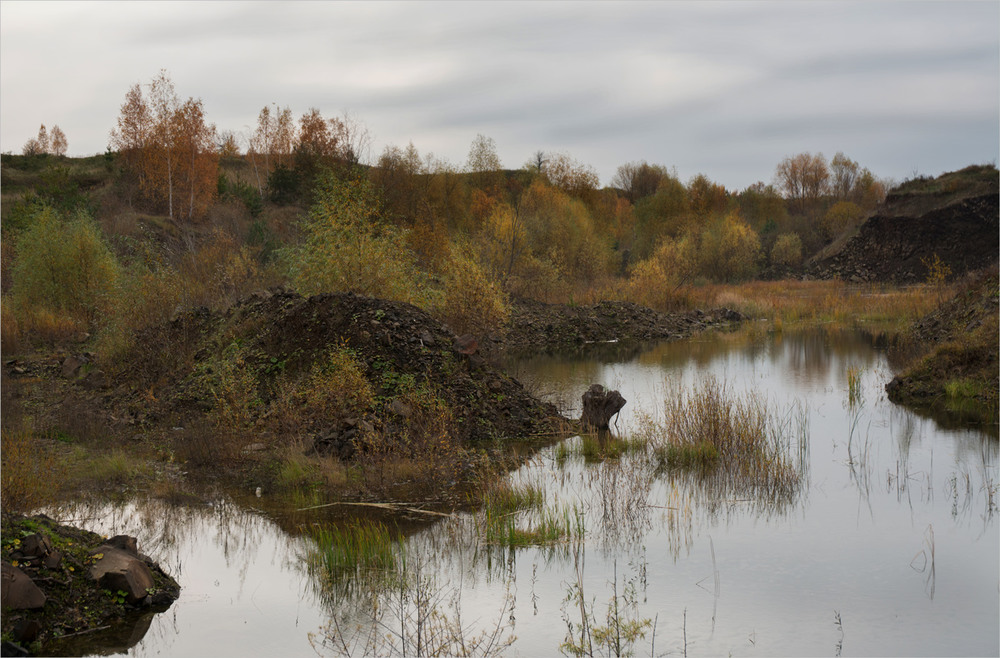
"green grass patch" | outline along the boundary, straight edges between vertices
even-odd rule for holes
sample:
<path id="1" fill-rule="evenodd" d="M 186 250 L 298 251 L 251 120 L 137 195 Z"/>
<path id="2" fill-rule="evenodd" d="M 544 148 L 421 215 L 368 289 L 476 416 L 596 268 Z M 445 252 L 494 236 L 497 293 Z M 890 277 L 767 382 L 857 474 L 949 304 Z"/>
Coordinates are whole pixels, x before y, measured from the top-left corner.
<path id="1" fill-rule="evenodd" d="M 707 470 L 712 468 L 717 464 L 719 457 L 719 451 L 713 443 L 706 441 L 694 443 L 672 443 L 661 447 L 656 450 L 657 457 L 662 465 L 668 468 L 676 468 L 696 470 L 700 469 Z"/>
<path id="2" fill-rule="evenodd" d="M 320 528 L 313 531 L 313 538 L 317 545 L 314 560 L 326 574 L 333 576 L 349 572 L 390 573 L 394 571 L 397 563 L 397 555 L 402 555 L 403 545 L 385 524 L 374 522 L 362 522 L 342 528 L 335 526 Z"/>
<path id="3" fill-rule="evenodd" d="M 481 526 L 482 536 L 486 543 L 511 548 L 549 545 L 582 538 L 584 534 L 584 526 L 582 516 L 573 508 L 565 507 L 561 509 L 546 508 L 533 522 L 524 523 L 520 522 L 517 514 L 495 515 L 484 515 L 484 521 Z"/>

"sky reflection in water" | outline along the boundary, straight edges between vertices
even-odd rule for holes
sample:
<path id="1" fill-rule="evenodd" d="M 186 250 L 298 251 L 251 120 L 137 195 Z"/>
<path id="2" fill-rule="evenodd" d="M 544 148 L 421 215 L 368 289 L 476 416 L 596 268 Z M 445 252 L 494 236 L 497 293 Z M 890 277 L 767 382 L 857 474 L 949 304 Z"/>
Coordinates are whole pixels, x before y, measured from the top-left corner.
<path id="1" fill-rule="evenodd" d="M 718 493 L 689 476 L 658 474 L 627 455 L 622 460 L 588 464 L 577 455 L 558 462 L 551 446 L 511 477 L 546 489 L 546 505 L 582 515 L 587 530 L 585 541 L 512 551 L 482 544 L 468 515 L 419 530 L 407 539 L 409 566 L 418 565 L 450 612 L 460 608 L 463 623 L 480 629 L 500 625 L 518 638 L 507 653 L 553 654 L 566 638 L 567 620 L 579 623 L 579 610 L 565 599 L 578 586 L 601 624 L 616 579 L 620 596 L 627 582 L 635 587 L 634 617 L 656 621 L 655 652 L 684 653 L 699 655 L 836 655 L 996 655 L 1000 650 L 1000 550 L 996 522 L 998 463 L 997 439 L 972 430 L 950 430 L 888 402 L 882 389 L 890 376 L 884 357 L 859 333 L 812 331 L 749 341 L 732 336 L 710 336 L 638 350 L 620 345 L 592 346 L 589 354 L 522 359 L 509 367 L 528 387 L 578 414 L 579 397 L 592 382 L 620 390 L 628 401 L 615 430 L 624 436 L 639 426 L 641 413 L 656 415 L 672 381 L 688 388 L 710 373 L 736 393 L 753 390 L 794 423 L 808 422 L 808 449 L 802 452 L 801 489 L 792 502 L 777 506 L 713 498 Z M 319 643 L 332 613 L 344 626 L 366 620 L 364 602 L 333 596 L 310 577 L 306 562 L 310 541 L 285 533 L 303 522 L 222 501 L 209 508 L 175 508 L 152 502 L 99 511 L 105 518 L 84 525 L 99 531 L 138 534 L 143 550 L 156 556 L 184 587 L 180 601 L 153 622 L 151 630 L 130 655 L 313 655 L 335 651 Z M 862 368 L 862 403 L 848 404 L 847 367 Z M 637 654 L 649 653 L 650 634 L 634 647 Z"/>

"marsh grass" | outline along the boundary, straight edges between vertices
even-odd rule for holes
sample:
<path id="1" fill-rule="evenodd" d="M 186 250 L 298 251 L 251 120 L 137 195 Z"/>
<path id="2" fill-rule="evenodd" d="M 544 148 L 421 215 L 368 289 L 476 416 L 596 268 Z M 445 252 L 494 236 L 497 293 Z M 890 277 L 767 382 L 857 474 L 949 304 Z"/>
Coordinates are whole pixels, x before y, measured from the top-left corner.
<path id="1" fill-rule="evenodd" d="M 864 369 L 853 365 L 847 368 L 848 392 L 848 401 L 850 406 L 855 406 L 861 403 L 862 398 L 861 393 L 861 386 Z"/>
<path id="2" fill-rule="evenodd" d="M 716 465 L 719 459 L 719 452 L 715 445 L 707 440 L 695 443 L 670 443 L 657 449 L 656 454 L 661 464 L 668 468 L 677 468 L 707 471 Z"/>
<path id="3" fill-rule="evenodd" d="M 508 478 L 494 480 L 488 484 L 482 495 L 482 506 L 481 511 L 488 516 L 499 517 L 515 513 L 524 510 L 537 510 L 542 508 L 545 502 L 545 496 L 543 488 L 527 483 L 514 484 Z"/>
<path id="4" fill-rule="evenodd" d="M 567 628 L 565 639 L 559 648 L 564 655 L 581 656 L 605 655 L 618 657 L 635 655 L 635 644 L 650 632 L 650 655 L 655 655 L 655 620 L 639 616 L 638 576 L 623 580 L 619 592 L 619 584 L 617 560 L 614 564 L 612 581 L 607 582 L 611 589 L 611 595 L 607 602 L 603 621 L 595 614 L 595 600 L 588 601 L 585 595 L 583 579 L 584 565 L 583 550 L 574 553 L 576 581 L 569 584 L 562 604 L 563 620 Z M 574 618 L 579 614 L 579 622 Z"/>
<path id="5" fill-rule="evenodd" d="M 559 465 L 563 465 L 570 456 L 580 456 L 588 464 L 600 463 L 606 460 L 617 460 L 628 454 L 640 454 L 646 452 L 648 445 L 647 438 L 639 435 L 634 435 L 618 437 L 606 431 L 597 433 L 589 433 L 567 439 L 559 443 L 554 452 L 554 457 Z"/>
<path id="6" fill-rule="evenodd" d="M 2 463 L 0 470 L 0 492 L 4 513 L 25 513 L 51 502 L 57 492 L 52 482 L 59 482 L 63 476 L 64 470 L 54 452 L 46 448 L 28 426 L 20 427 L 4 427 L 0 432 L 0 459 Z"/>
<path id="7" fill-rule="evenodd" d="M 503 655 L 516 639 L 513 633 L 516 596 L 513 575 L 507 577 L 504 596 L 494 621 L 477 618 L 470 621 L 463 617 L 462 583 L 442 582 L 430 575 L 432 558 L 415 554 L 397 557 L 397 578 L 370 585 L 363 599 L 340 599 L 334 602 L 334 613 L 323 635 L 322 649 L 314 644 L 317 653 L 350 656 L 356 655 L 401 656 L 486 656 Z"/>
<path id="8" fill-rule="evenodd" d="M 509 515 L 496 517 L 486 516 L 483 525 L 483 540 L 488 544 L 501 546 L 507 548 L 516 548 L 532 546 L 543 546 L 581 538 L 583 533 L 583 524 L 581 514 L 573 508 L 563 507 L 562 509 L 546 508 L 523 528 L 515 515 Z"/>
<path id="9" fill-rule="evenodd" d="M 695 307 L 702 308 L 724 306 L 735 309 L 752 318 L 767 318 L 776 330 L 787 329 L 800 324 L 830 324 L 848 327 L 861 327 L 874 331 L 901 332 L 913 321 L 932 311 L 946 292 L 941 286 L 924 284 L 904 287 L 848 284 L 838 280 L 822 281 L 781 280 L 777 281 L 755 281 L 734 285 L 716 284 L 692 287 L 689 294 Z"/>
<path id="10" fill-rule="evenodd" d="M 696 469 L 701 473 L 709 476 L 730 495 L 748 496 L 755 499 L 775 501 L 791 501 L 799 491 L 801 464 L 795 465 L 792 453 L 792 440 L 800 444 L 807 439 L 804 432 L 795 432 L 794 427 L 778 410 L 770 408 L 762 397 L 753 390 L 738 396 L 712 376 L 687 391 L 676 389 L 666 395 L 662 425 L 647 417 L 643 434 L 659 436 L 653 450 L 666 468 Z"/>
<path id="11" fill-rule="evenodd" d="M 397 536 L 382 523 L 361 521 L 344 527 L 333 526 L 316 528 L 311 533 L 317 547 L 313 560 L 328 577 L 335 578 L 345 575 L 387 576 L 395 572 L 399 563 L 398 558 L 403 556 L 404 546 Z"/>

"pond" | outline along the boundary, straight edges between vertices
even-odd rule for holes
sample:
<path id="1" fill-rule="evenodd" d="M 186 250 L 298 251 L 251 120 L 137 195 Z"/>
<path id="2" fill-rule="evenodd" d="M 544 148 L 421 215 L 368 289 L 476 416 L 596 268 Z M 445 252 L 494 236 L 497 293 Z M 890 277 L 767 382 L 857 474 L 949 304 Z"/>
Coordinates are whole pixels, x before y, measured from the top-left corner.
<path id="1" fill-rule="evenodd" d="M 505 543 L 489 533 L 482 513 L 460 513 L 439 519 L 412 514 L 399 523 L 404 539 L 393 547 L 396 578 L 377 570 L 345 570 L 332 577 L 318 567 L 310 528 L 345 525 L 343 506 L 296 511 L 249 492 L 234 492 L 205 506 L 172 506 L 160 501 L 64 506 L 51 514 L 98 532 L 132 534 L 183 586 L 181 597 L 128 651 L 129 655 L 308 655 L 490 650 L 512 655 L 595 654 L 678 655 L 997 655 L 1000 651 L 1000 538 L 997 528 L 999 466 L 997 437 L 979 430 L 957 429 L 889 403 L 882 389 L 891 376 L 884 356 L 860 333 L 813 330 L 748 339 L 743 335 L 713 335 L 637 348 L 614 344 L 593 345 L 569 355 L 534 356 L 508 364 L 509 370 L 532 390 L 577 415 L 580 395 L 594 382 L 620 391 L 628 401 L 612 429 L 617 438 L 656 433 L 665 404 L 713 382 L 728 395 L 765 409 L 791 479 L 776 489 L 734 484 L 667 467 L 643 446 L 606 459 L 588 454 L 580 436 L 545 448 L 509 477 L 511 484 L 540 492 L 543 503 L 508 515 L 520 530 L 559 526 L 554 538 Z M 98 651 L 78 644 L 76 652 Z"/>

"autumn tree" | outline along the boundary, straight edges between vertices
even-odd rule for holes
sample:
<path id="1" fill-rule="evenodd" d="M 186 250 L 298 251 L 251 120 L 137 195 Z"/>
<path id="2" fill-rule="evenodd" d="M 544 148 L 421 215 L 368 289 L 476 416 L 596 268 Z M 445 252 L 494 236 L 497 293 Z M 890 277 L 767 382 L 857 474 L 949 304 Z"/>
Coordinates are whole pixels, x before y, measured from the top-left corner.
<path id="1" fill-rule="evenodd" d="M 50 148 L 49 137 L 45 125 L 41 124 L 37 137 L 38 146 L 41 153 L 50 153 Z"/>
<path id="2" fill-rule="evenodd" d="M 239 144 L 239 140 L 236 133 L 230 130 L 227 130 L 220 133 L 218 137 L 217 150 L 219 157 L 224 160 L 229 159 L 235 159 L 240 157 L 241 153 L 241 149 Z"/>
<path id="3" fill-rule="evenodd" d="M 593 201 L 593 194 L 599 186 L 599 178 L 595 169 L 591 166 L 576 160 L 566 153 L 555 153 L 548 156 L 544 175 L 551 185 L 573 196 L 588 202 Z"/>
<path id="4" fill-rule="evenodd" d="M 525 164 L 525 168 L 530 171 L 537 174 L 545 174 L 545 168 L 549 160 L 547 154 L 542 150 L 536 150 L 531 157 Z"/>
<path id="5" fill-rule="evenodd" d="M 147 150 L 151 145 L 152 121 L 151 110 L 140 86 L 137 82 L 127 92 L 117 120 L 117 126 L 111 131 L 110 147 L 118 153 L 119 170 L 122 184 L 128 192 L 128 198 L 131 206 L 133 190 L 147 188 L 144 180 L 148 173 L 145 161 Z"/>
<path id="6" fill-rule="evenodd" d="M 859 167 L 858 163 L 845 156 L 842 152 L 837 152 L 830 162 L 830 186 L 832 195 L 839 200 L 848 200 L 853 193 L 859 173 Z"/>
<path id="7" fill-rule="evenodd" d="M 250 138 L 248 151 L 255 173 L 259 193 L 263 196 L 265 183 L 275 167 L 284 163 L 294 150 L 295 130 L 291 110 L 287 107 L 282 109 L 273 103 L 274 110 L 269 106 L 264 106 L 259 113 L 256 129 Z"/>
<path id="8" fill-rule="evenodd" d="M 174 136 L 177 155 L 177 187 L 182 196 L 180 200 L 186 207 L 186 214 L 189 221 L 204 214 L 217 189 L 218 167 L 218 155 L 215 147 L 216 127 L 205 122 L 202 101 L 189 98 L 174 114 Z"/>
<path id="9" fill-rule="evenodd" d="M 794 233 L 784 233 L 777 237 L 770 253 L 772 264 L 777 266 L 796 267 L 801 263 L 802 257 L 802 243 L 800 237 Z"/>
<path id="10" fill-rule="evenodd" d="M 827 191 L 830 178 L 830 171 L 825 158 L 821 153 L 815 155 L 805 152 L 785 159 L 776 167 L 775 180 L 777 185 L 791 202 L 794 208 L 800 212 L 805 212 L 808 207 L 815 204 Z"/>
<path id="11" fill-rule="evenodd" d="M 749 279 L 756 273 L 760 254 L 760 244 L 759 237 L 740 216 L 738 212 L 734 211 L 716 219 L 702 231 L 699 253 L 702 274 L 716 281 L 731 282 Z"/>
<path id="12" fill-rule="evenodd" d="M 420 215 L 427 219 L 428 204 L 426 199 L 428 178 L 424 173 L 424 163 L 415 147 L 411 141 L 405 149 L 392 145 L 386 147 L 370 173 L 370 178 L 380 191 L 385 201 L 388 213 L 393 219 L 412 226 Z"/>
<path id="13" fill-rule="evenodd" d="M 641 259 L 648 257 L 661 239 L 666 236 L 677 237 L 689 229 L 692 223 L 688 190 L 676 177 L 669 175 L 661 178 L 656 191 L 653 195 L 642 198 L 635 206 L 635 232 L 634 247 L 636 258 Z"/>
<path id="14" fill-rule="evenodd" d="M 443 220 L 450 230 L 469 230 L 468 222 L 469 214 L 468 189 L 466 179 L 456 167 L 446 160 L 429 155 L 425 162 L 425 169 L 428 173 L 427 199 L 433 215 Z"/>
<path id="15" fill-rule="evenodd" d="M 183 208 L 188 220 L 193 219 L 203 212 L 217 188 L 217 157 L 214 126 L 206 124 L 201 100 L 191 98 L 181 105 L 167 71 L 161 70 L 149 86 L 149 96 L 144 95 L 140 85 L 136 84 L 127 92 L 116 127 L 111 134 L 111 147 L 118 151 L 123 180 L 128 186 L 135 185 L 143 199 L 150 207 L 165 211 L 173 219 Z"/>
<path id="16" fill-rule="evenodd" d="M 625 288 L 628 299 L 646 306 L 665 310 L 672 309 L 681 296 L 678 292 L 684 284 L 688 283 L 698 271 L 698 241 L 696 236 L 690 232 L 678 238 L 666 237 L 657 246 L 653 253 L 647 258 L 638 262 L 630 273 Z"/>
<path id="17" fill-rule="evenodd" d="M 779 192 L 774 186 L 758 181 L 747 188 L 737 195 L 736 200 L 740 213 L 752 227 L 760 234 L 774 233 L 787 224 L 788 213 L 786 203 Z"/>
<path id="18" fill-rule="evenodd" d="M 845 232 L 854 228 L 862 222 L 865 216 L 864 210 L 853 202 L 844 200 L 838 202 L 829 208 L 821 220 L 821 225 L 825 239 L 830 240 Z"/>
<path id="19" fill-rule="evenodd" d="M 304 242 L 281 252 L 293 285 L 304 294 L 345 291 L 426 306 L 430 300 L 430 292 L 424 276 L 418 269 L 414 255 L 407 245 L 405 233 L 384 220 L 382 202 L 375 187 L 363 177 L 337 177 L 327 172 L 321 180 L 316 192 L 316 202 L 303 225 Z"/>
<path id="20" fill-rule="evenodd" d="M 37 138 L 33 137 L 26 141 L 22 148 L 22 155 L 27 156 L 34 156 L 43 153 Z"/>
<path id="21" fill-rule="evenodd" d="M 631 203 L 636 204 L 642 199 L 656 193 L 661 180 L 672 175 L 663 165 L 651 165 L 644 161 L 623 164 L 618 167 L 615 174 L 610 183 L 612 187 L 622 191 Z"/>
<path id="22" fill-rule="evenodd" d="M 67 140 L 65 135 L 58 125 L 54 125 L 51 132 L 50 150 L 53 155 L 62 157 L 66 155 L 68 145 Z"/>
<path id="23" fill-rule="evenodd" d="M 703 222 L 713 215 L 725 213 L 729 204 L 729 196 L 725 187 L 713 182 L 703 174 L 699 174 L 692 178 L 688 185 L 688 196 L 691 212 L 699 221 Z"/>
<path id="24" fill-rule="evenodd" d="M 502 181 L 502 165 L 498 155 L 495 141 L 491 138 L 478 133 L 470 147 L 465 170 L 471 175 L 473 185 L 487 194 L 497 194 Z"/>
<path id="25" fill-rule="evenodd" d="M 145 159 L 153 174 L 144 178 L 149 193 L 153 196 L 166 199 L 169 218 L 174 218 L 174 201 L 177 158 L 175 139 L 176 133 L 175 115 L 179 108 L 179 101 L 172 81 L 162 68 L 160 72 L 150 85 L 149 102 L 152 118 L 152 129 L 150 133 L 152 144 L 148 147 Z"/>

